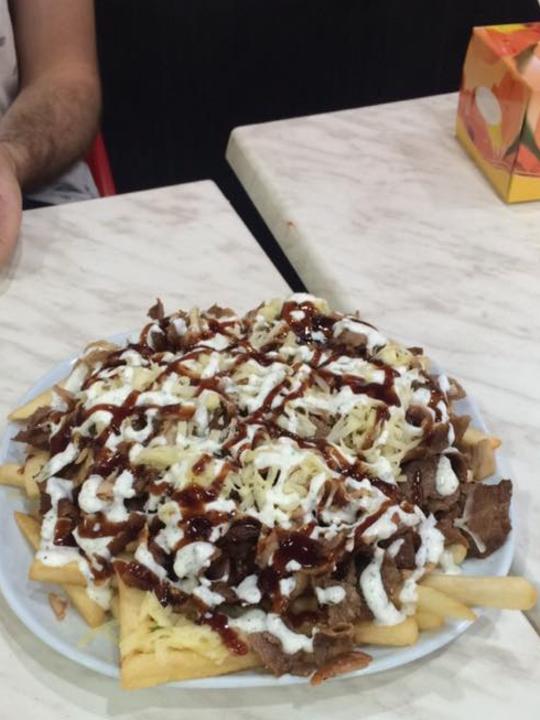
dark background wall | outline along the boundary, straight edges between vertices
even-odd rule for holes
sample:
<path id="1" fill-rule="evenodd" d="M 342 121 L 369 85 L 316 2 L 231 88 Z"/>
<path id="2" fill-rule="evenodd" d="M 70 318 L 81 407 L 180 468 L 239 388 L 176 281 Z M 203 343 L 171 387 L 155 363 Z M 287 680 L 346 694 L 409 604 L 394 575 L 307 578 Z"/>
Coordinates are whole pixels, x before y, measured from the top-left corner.
<path id="1" fill-rule="evenodd" d="M 97 0 L 98 41 L 104 94 L 103 129 L 118 190 L 122 192 L 207 178 L 214 179 L 288 278 L 298 284 L 223 158 L 230 129 L 239 125 L 457 90 L 462 63 L 472 25 L 540 20 L 538 0 L 321 0 Z"/>

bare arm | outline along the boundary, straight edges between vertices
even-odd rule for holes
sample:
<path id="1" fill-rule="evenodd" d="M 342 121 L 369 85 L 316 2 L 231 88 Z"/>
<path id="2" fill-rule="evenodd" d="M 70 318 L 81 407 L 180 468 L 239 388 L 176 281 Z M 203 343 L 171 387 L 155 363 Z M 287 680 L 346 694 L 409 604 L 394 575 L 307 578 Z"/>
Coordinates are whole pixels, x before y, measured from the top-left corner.
<path id="1" fill-rule="evenodd" d="M 19 64 L 20 80 L 20 92 L 11 107 L 0 121 L 0 265 L 8 256 L 15 242 L 20 220 L 13 218 L 13 206 L 18 203 L 13 196 L 15 180 L 19 187 L 28 188 L 42 184 L 54 178 L 84 154 L 97 130 L 100 108 L 100 89 L 96 58 L 93 0 L 12 0 L 11 6 Z"/>
<path id="2" fill-rule="evenodd" d="M 6 144 L 14 159 L 20 184 L 27 187 L 51 180 L 84 154 L 97 130 L 100 105 L 100 95 L 95 46 L 94 10 L 92 0 L 12 0 L 12 10 L 21 84 L 19 95 L 0 123 L 0 143 Z"/>

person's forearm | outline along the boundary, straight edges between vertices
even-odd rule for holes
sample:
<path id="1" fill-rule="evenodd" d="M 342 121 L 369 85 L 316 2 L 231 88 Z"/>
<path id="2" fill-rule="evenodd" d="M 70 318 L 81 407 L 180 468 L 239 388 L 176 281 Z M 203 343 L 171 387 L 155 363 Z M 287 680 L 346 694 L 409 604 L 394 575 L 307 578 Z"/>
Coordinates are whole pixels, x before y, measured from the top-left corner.
<path id="1" fill-rule="evenodd" d="M 23 88 L 8 111 L 0 121 L 0 146 L 8 152 L 13 162 L 19 183 L 26 189 L 38 186 L 55 178 L 82 156 L 89 146 L 98 129 L 100 106 L 100 90 L 98 77 L 84 71 L 77 75 L 71 67 L 69 73 L 55 72 L 44 76 Z"/>

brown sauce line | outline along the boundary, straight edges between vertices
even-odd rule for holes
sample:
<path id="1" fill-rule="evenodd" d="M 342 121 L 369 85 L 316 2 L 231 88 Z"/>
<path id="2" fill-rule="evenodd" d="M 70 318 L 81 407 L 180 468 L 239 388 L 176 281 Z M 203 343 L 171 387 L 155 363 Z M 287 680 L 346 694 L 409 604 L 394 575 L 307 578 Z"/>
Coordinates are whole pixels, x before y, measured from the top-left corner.
<path id="1" fill-rule="evenodd" d="M 382 401 L 389 406 L 400 406 L 401 402 L 395 390 L 393 381 L 394 375 L 394 371 L 390 368 L 384 367 L 385 379 L 384 383 L 374 383 L 366 382 L 363 378 L 348 374 L 337 375 L 325 369 L 318 369 L 319 374 L 330 385 L 332 389 L 339 391 L 343 386 L 349 386 L 354 394 L 366 395 L 376 400 Z"/>

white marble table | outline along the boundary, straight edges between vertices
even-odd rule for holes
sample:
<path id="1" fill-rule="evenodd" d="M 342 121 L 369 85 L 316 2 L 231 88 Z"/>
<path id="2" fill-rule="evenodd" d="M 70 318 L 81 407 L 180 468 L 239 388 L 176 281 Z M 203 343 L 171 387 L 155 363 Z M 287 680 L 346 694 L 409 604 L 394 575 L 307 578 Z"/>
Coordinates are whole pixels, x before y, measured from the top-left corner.
<path id="1" fill-rule="evenodd" d="M 540 202 L 509 207 L 501 202 L 455 140 L 453 130 L 458 97 L 452 94 L 234 129 L 228 147 L 228 160 L 308 289 L 327 298 L 340 309 L 360 309 L 364 316 L 392 335 L 426 347 L 442 366 L 463 380 L 466 388 L 476 397 L 491 429 L 504 440 L 504 451 L 510 460 L 517 487 L 518 539 L 514 571 L 540 581 L 540 451 L 540 385 L 537 378 L 540 365 Z M 540 628 L 540 604 L 530 616 Z"/>
<path id="2" fill-rule="evenodd" d="M 20 256 L 0 287 L 0 412 L 4 412 L 21 392 L 54 362 L 76 349 L 90 337 L 107 334 L 139 325 L 146 308 L 158 292 L 169 308 L 196 302 L 205 305 L 216 299 L 244 310 L 264 296 L 285 293 L 285 285 L 211 182 L 189 185 L 52 209 L 33 211 L 25 215 Z M 491 715 L 492 720 L 507 719 L 509 703 L 519 698 L 525 720 L 540 685 L 540 646 L 522 615 L 488 616 L 446 650 L 408 667 L 376 677 L 332 683 L 315 691 L 302 687 L 233 691 L 184 691 L 165 687 L 132 693 L 122 692 L 114 681 L 85 670 L 59 656 L 31 636 L 0 599 L 0 718 L 35 717 L 41 720 L 171 720 L 190 716 L 193 720 L 290 718 L 381 719 L 405 718 L 417 720 Z"/>

